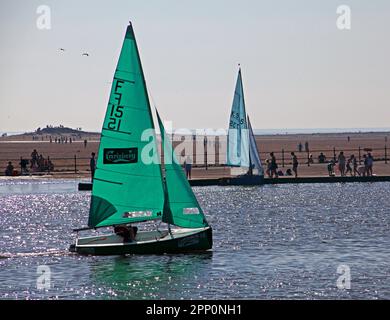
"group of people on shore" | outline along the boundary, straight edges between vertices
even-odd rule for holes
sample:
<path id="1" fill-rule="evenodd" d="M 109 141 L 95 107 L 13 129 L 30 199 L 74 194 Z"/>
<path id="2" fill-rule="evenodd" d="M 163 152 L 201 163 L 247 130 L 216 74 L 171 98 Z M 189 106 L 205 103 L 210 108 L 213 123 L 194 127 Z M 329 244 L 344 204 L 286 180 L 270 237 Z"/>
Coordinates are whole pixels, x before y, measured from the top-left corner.
<path id="1" fill-rule="evenodd" d="M 21 158 L 20 165 L 21 172 L 19 173 L 14 167 L 11 161 L 9 161 L 5 171 L 5 176 L 12 176 L 22 174 L 28 174 L 30 171 L 35 172 L 42 172 L 49 171 L 49 172 L 54 170 L 54 166 L 52 162 L 49 157 L 44 158 L 42 154 L 38 154 L 37 150 L 35 148 L 31 154 L 31 160 Z M 29 163 L 31 165 L 28 167 Z"/>
<path id="2" fill-rule="evenodd" d="M 363 155 L 363 165 L 360 165 L 360 162 L 353 153 L 348 159 L 345 156 L 343 151 L 341 151 L 336 159 L 332 159 L 327 166 L 329 176 L 335 176 L 334 167 L 335 169 L 336 164 L 341 176 L 346 176 L 349 174 L 352 176 L 373 176 L 373 167 L 374 159 L 371 153 L 369 152 Z M 292 168 L 287 169 L 284 174 L 282 170 L 278 170 L 278 166 L 276 158 L 273 152 L 269 153 L 270 159 L 265 159 L 266 165 L 266 173 L 269 178 L 277 178 L 280 176 L 293 176 L 298 177 L 298 168 L 299 162 L 297 157 L 295 153 L 291 151 L 291 158 Z M 326 163 L 326 157 L 322 152 L 318 157 L 318 163 Z M 309 159 L 309 164 L 314 162 L 312 155 Z"/>
<path id="3" fill-rule="evenodd" d="M 272 152 L 268 155 L 270 155 L 270 159 L 265 160 L 267 168 L 266 169 L 266 174 L 267 174 L 269 178 L 277 178 L 280 176 L 293 176 L 298 177 L 298 168 L 299 162 L 297 157 L 295 153 L 291 151 L 292 163 L 292 169 L 287 169 L 285 173 L 284 174 L 282 170 L 278 170 L 278 166 L 276 158 L 273 152 Z"/>
<path id="4" fill-rule="evenodd" d="M 334 168 L 337 162 L 339 171 L 341 176 L 347 176 L 349 172 L 351 176 L 373 176 L 373 167 L 374 159 L 371 153 L 369 152 L 363 155 L 363 165 L 360 165 L 360 161 L 352 154 L 348 159 L 345 156 L 343 151 L 341 151 L 338 156 L 336 161 L 334 158 L 328 165 L 328 170 L 329 176 L 335 176 Z"/>
<path id="5" fill-rule="evenodd" d="M 37 172 L 52 171 L 54 170 L 54 166 L 52 162 L 49 157 L 45 158 L 44 158 L 42 154 L 38 154 L 37 150 L 35 148 L 31 154 L 30 169 L 33 171 Z M 23 171 L 23 167 L 22 165 L 22 169 Z"/>

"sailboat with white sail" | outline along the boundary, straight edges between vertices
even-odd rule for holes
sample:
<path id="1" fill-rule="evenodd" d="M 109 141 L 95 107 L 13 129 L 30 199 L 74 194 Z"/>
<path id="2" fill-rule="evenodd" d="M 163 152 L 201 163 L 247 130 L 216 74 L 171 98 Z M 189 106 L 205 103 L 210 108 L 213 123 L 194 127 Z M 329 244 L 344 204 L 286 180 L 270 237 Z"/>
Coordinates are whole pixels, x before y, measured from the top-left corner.
<path id="1" fill-rule="evenodd" d="M 264 177 L 264 173 L 261 162 L 258 149 L 252 127 L 248 115 L 247 117 L 242 79 L 241 68 L 239 68 L 230 117 L 227 141 L 227 165 L 231 167 L 231 175 L 235 177 L 229 180 L 229 184 L 250 184 L 262 184 Z"/>
<path id="2" fill-rule="evenodd" d="M 131 23 L 127 28 L 125 37 L 112 84 L 111 92 L 103 125 L 96 169 L 94 177 L 87 228 L 75 229 L 75 232 L 106 227 L 114 227 L 116 232 L 85 237 L 77 237 L 70 250 L 80 254 L 103 255 L 165 253 L 188 252 L 212 249 L 212 231 L 174 153 L 158 113 L 158 123 L 165 155 L 170 154 L 172 159 L 161 163 L 158 151 L 152 113 L 141 63 L 133 28 Z M 161 230 L 138 231 L 131 224 L 160 220 L 166 227 Z M 145 162 L 142 156 L 145 145 L 154 150 L 153 156 L 156 161 Z M 146 130 L 153 130 L 152 138 L 145 142 L 142 136 Z"/>

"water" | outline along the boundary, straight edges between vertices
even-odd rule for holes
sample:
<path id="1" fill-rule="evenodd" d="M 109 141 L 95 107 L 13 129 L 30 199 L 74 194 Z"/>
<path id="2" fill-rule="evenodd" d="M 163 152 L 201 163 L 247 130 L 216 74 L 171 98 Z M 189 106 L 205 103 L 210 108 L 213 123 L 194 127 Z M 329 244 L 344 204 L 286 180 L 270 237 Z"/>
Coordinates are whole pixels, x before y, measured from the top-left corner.
<path id="1" fill-rule="evenodd" d="M 67 248 L 73 240 L 72 228 L 86 225 L 90 192 L 76 192 L 78 180 L 0 180 L 0 299 L 234 299 L 390 299 L 390 220 L 389 213 L 390 183 L 316 184 L 262 186 L 258 187 L 200 187 L 194 189 L 214 230 L 214 247 L 212 253 L 192 255 L 158 255 L 87 257 L 68 253 Z M 341 264 L 350 268 L 351 290 L 339 289 L 336 284 L 338 277 L 337 269 Z M 50 276 L 50 289 L 37 289 L 37 281 L 42 273 L 37 273 L 38 266 L 49 266 Z"/>

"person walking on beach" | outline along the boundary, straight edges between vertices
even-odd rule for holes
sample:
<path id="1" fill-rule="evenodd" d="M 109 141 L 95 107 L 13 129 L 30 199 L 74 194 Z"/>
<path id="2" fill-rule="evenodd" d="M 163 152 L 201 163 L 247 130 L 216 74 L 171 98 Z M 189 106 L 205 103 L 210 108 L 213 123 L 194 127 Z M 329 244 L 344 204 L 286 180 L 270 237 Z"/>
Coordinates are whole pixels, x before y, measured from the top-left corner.
<path id="1" fill-rule="evenodd" d="M 309 152 L 309 144 L 307 140 L 305 143 L 305 151 L 308 152 Z"/>
<path id="2" fill-rule="evenodd" d="M 302 143 L 300 142 L 298 146 L 298 151 L 301 152 L 302 152 Z"/>
<path id="3" fill-rule="evenodd" d="M 192 162 L 192 159 L 189 154 L 185 159 L 184 164 L 186 175 L 187 179 L 191 179 Z"/>
<path id="4" fill-rule="evenodd" d="M 297 167 L 298 169 L 298 161 L 297 157 L 294 152 L 291 152 L 292 160 L 293 167 L 292 169 L 295 174 L 295 178 L 299 177 L 298 176 Z"/>
<path id="5" fill-rule="evenodd" d="M 345 171 L 346 159 L 342 150 L 339 154 L 338 159 L 338 165 L 341 176 L 345 176 Z"/>
<path id="6" fill-rule="evenodd" d="M 278 178 L 277 168 L 278 168 L 276 160 L 276 158 L 273 152 L 270 153 L 271 159 L 271 165 L 270 174 L 272 179 L 275 175 L 275 178 Z"/>
<path id="7" fill-rule="evenodd" d="M 90 164 L 91 178 L 91 182 L 93 182 L 94 174 L 96 169 L 96 165 L 95 154 L 93 151 L 91 154 Z"/>
<path id="8" fill-rule="evenodd" d="M 87 139 L 85 139 L 84 142 L 84 148 L 88 147 L 87 146 Z"/>

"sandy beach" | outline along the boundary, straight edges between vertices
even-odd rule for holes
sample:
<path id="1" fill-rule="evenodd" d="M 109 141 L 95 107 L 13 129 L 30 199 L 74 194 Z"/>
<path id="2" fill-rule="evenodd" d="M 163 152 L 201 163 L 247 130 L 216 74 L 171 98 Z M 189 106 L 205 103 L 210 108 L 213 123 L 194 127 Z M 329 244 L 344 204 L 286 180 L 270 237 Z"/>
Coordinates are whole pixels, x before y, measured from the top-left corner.
<path id="1" fill-rule="evenodd" d="M 375 159 L 374 168 L 374 175 L 390 175 L 390 161 L 385 164 L 385 151 L 389 159 L 389 150 L 384 150 L 390 136 L 390 132 L 376 133 L 299 134 L 267 135 L 255 136 L 263 165 L 270 152 L 275 152 L 280 170 L 284 172 L 287 168 L 291 168 L 291 151 L 296 152 L 299 162 L 299 176 L 328 176 L 326 164 L 318 164 L 318 156 L 322 151 L 329 161 L 333 157 L 335 152 L 337 156 L 341 150 L 348 157 L 352 154 L 359 158 L 359 147 L 361 159 L 369 149 Z M 89 176 L 89 159 L 92 151 L 97 153 L 99 142 L 99 135 L 90 135 L 84 138 L 82 137 L 71 143 L 51 143 L 48 136 L 39 136 L 33 141 L 31 136 L 21 136 L 0 137 L 0 169 L 3 176 L 7 162 L 11 160 L 16 170 L 20 170 L 20 158 L 31 159 L 31 153 L 34 149 L 45 158 L 49 157 L 54 165 L 54 171 L 50 173 L 53 177 L 76 176 L 85 177 Z M 208 162 L 207 170 L 205 164 L 196 162 L 203 162 L 205 158 L 204 151 L 195 151 L 199 158 L 194 160 L 194 166 L 192 178 L 216 178 L 230 175 L 230 169 L 219 164 L 218 143 L 212 142 L 213 138 L 209 137 Z M 312 153 L 314 164 L 307 165 L 307 158 Z M 303 151 L 298 153 L 298 144 L 301 143 Z M 309 152 L 304 151 L 306 141 L 309 146 Z M 223 163 L 224 156 L 221 156 L 221 163 Z M 83 139 L 87 140 L 86 146 Z M 174 142 L 175 146 L 180 142 Z M 216 161 L 212 161 L 215 155 Z M 340 173 L 336 169 L 336 174 Z"/>

